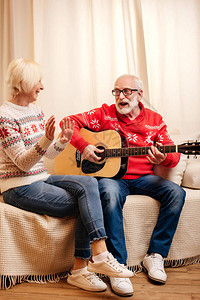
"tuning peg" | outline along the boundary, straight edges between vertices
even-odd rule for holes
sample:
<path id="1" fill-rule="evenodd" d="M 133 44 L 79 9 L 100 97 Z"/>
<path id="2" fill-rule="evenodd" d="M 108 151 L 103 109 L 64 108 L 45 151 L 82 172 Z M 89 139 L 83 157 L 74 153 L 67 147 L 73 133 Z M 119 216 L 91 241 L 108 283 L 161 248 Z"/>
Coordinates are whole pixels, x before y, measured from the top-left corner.
<path id="1" fill-rule="evenodd" d="M 187 159 L 191 158 L 189 157 L 191 156 L 187 155 Z"/>
<path id="2" fill-rule="evenodd" d="M 197 159 L 197 155 L 193 155 L 195 156 L 192 158 Z"/>

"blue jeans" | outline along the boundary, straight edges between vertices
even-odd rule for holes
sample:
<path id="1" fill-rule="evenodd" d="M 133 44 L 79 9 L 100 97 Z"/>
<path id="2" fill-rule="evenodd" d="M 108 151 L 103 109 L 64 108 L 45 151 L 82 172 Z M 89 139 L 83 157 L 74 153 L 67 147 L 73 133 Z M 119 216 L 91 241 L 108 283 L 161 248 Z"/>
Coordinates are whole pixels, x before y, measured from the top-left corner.
<path id="1" fill-rule="evenodd" d="M 106 231 L 108 238 L 106 241 L 108 249 L 121 264 L 126 264 L 127 256 L 123 225 L 123 216 L 122 211 L 127 195 L 146 195 L 152 197 L 160 202 L 160 210 L 156 225 L 153 231 L 147 253 L 158 253 L 165 257 L 167 257 L 172 241 L 175 232 L 177 227 L 179 218 L 185 199 L 185 192 L 181 187 L 174 183 L 154 175 L 148 175 L 132 180 L 102 178 L 98 181 L 104 216 L 104 222 Z"/>
<path id="2" fill-rule="evenodd" d="M 75 235 L 75 257 L 79 257 L 85 259 L 89 258 L 91 254 L 90 247 L 91 242 L 99 239 L 106 238 L 106 234 L 104 226 L 102 207 L 98 187 L 98 183 L 96 179 L 88 176 L 78 176 L 54 175 L 49 177 L 46 181 L 38 181 L 31 184 L 10 189 L 2 194 L 5 202 L 18 208 L 40 214 L 44 214 L 55 217 L 77 216 L 77 219 Z"/>

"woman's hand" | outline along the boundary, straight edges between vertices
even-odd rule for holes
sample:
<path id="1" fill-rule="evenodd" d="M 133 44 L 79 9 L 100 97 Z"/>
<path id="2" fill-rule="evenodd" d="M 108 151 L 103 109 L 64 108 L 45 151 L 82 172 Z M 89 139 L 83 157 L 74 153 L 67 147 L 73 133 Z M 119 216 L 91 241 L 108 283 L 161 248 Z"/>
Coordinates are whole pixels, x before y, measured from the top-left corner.
<path id="1" fill-rule="evenodd" d="M 64 144 L 70 141 L 72 137 L 74 128 L 74 123 L 73 119 L 71 122 L 70 118 L 67 117 L 63 119 L 60 124 L 61 128 L 61 132 L 60 141 L 63 145 Z"/>
<path id="2" fill-rule="evenodd" d="M 54 139 L 55 129 L 55 117 L 52 115 L 48 120 L 46 123 L 45 128 L 45 135 L 49 140 L 53 140 Z"/>

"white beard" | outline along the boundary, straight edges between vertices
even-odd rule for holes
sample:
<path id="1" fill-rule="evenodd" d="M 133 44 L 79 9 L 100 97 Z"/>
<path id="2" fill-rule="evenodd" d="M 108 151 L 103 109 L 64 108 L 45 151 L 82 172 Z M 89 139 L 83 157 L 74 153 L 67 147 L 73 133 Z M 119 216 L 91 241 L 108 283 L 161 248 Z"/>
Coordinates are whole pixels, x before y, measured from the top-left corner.
<path id="1" fill-rule="evenodd" d="M 137 93 L 136 93 L 133 99 L 131 100 L 133 101 L 131 101 L 127 99 L 126 99 L 122 102 L 127 103 L 128 103 L 128 107 L 120 108 L 118 102 L 116 104 L 116 108 L 119 113 L 125 115 L 130 113 L 134 108 L 138 106 Z"/>

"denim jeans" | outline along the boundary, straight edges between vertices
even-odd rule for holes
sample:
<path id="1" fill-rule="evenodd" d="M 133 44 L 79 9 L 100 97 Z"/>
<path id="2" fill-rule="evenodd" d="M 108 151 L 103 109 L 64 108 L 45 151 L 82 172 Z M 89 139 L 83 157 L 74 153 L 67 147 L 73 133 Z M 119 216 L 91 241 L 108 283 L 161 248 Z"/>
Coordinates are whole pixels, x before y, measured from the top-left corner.
<path id="1" fill-rule="evenodd" d="M 98 183 L 96 179 L 88 176 L 78 176 L 54 175 L 49 177 L 46 181 L 38 181 L 31 184 L 10 189 L 2 194 L 5 202 L 18 208 L 40 214 L 44 214 L 55 217 L 76 216 L 78 219 L 76 224 L 75 239 L 75 257 L 79 257 L 85 259 L 89 258 L 91 254 L 90 251 L 91 242 L 99 239 L 106 238 L 106 234 L 104 226 L 102 207 L 98 187 Z"/>
<path id="2" fill-rule="evenodd" d="M 152 197 L 160 202 L 160 210 L 156 225 L 153 231 L 147 253 L 158 253 L 165 257 L 167 257 L 172 241 L 175 232 L 178 224 L 179 218 L 185 199 L 185 192 L 181 187 L 174 183 L 154 175 L 148 175 L 132 180 L 102 178 L 98 181 L 104 216 L 104 222 L 106 231 L 108 238 L 106 241 L 108 249 L 121 264 L 126 264 L 127 256 L 123 225 L 123 216 L 122 211 L 127 195 L 146 195 Z"/>

